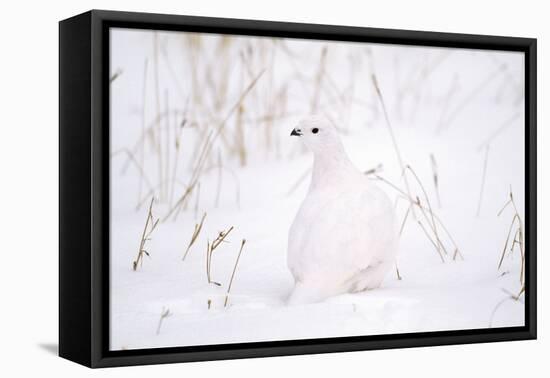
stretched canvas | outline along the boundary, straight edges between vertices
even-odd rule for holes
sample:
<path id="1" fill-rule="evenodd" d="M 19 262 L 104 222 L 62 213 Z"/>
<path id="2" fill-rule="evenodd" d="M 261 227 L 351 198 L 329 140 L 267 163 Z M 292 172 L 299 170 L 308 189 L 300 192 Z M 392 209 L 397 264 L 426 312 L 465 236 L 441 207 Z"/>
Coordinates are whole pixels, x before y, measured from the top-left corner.
<path id="1" fill-rule="evenodd" d="M 242 35 L 115 27 L 109 29 L 109 191 L 110 195 L 109 290 L 109 350 L 114 351 L 138 349 L 484 329 L 525 326 L 525 215 L 526 193 L 525 56 L 523 52 Z M 304 200 L 315 194 L 315 158 L 333 159 L 334 151 L 326 146 L 313 152 L 306 139 L 322 136 L 326 127 L 334 132 L 354 169 L 382 195 L 349 200 L 358 188 L 336 174 L 320 183 L 320 191 L 338 186 L 339 194 L 311 205 L 317 215 L 307 222 L 295 221 Z M 341 283 L 374 264 L 360 259 L 377 248 L 389 254 L 373 237 L 362 243 L 364 234 L 390 232 L 388 223 L 370 214 L 363 201 L 387 205 L 382 212 L 394 216 L 395 255 L 388 257 L 380 284 L 347 286 Z M 314 293 L 292 296 L 304 272 L 316 271 L 320 279 Z M 306 236 L 316 246 L 299 245 L 300 263 L 292 263 L 292 231 Z M 318 135 L 301 135 L 319 129 Z"/>

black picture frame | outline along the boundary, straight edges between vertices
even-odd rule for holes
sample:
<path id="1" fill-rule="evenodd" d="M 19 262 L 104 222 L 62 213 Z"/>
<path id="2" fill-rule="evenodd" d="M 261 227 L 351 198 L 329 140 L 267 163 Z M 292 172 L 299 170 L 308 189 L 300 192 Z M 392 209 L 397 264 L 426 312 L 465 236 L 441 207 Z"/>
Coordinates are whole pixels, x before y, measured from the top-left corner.
<path id="1" fill-rule="evenodd" d="M 59 171 L 59 216 L 59 356 L 90 367 L 101 367 L 257 357 L 458 344 L 535 339 L 537 327 L 536 306 L 536 204 L 537 200 L 536 169 L 536 39 L 320 25 L 214 18 L 94 10 L 59 22 Z M 525 104 L 526 198 L 525 215 L 526 269 L 525 326 L 519 327 L 318 339 L 113 351 L 108 348 L 109 326 L 109 150 L 109 44 L 108 31 L 110 27 L 117 27 L 259 36 L 282 37 L 477 49 L 517 51 L 525 53 Z"/>

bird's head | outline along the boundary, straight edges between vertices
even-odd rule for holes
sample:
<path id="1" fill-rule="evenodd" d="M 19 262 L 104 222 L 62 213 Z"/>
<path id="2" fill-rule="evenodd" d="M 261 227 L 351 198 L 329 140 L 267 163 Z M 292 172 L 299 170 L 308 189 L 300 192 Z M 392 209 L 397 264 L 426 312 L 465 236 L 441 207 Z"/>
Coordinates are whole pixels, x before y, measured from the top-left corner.
<path id="1" fill-rule="evenodd" d="M 289 135 L 299 137 L 312 152 L 317 153 L 335 149 L 341 149 L 342 147 L 341 141 L 335 126 L 325 117 L 316 115 L 302 119 Z"/>

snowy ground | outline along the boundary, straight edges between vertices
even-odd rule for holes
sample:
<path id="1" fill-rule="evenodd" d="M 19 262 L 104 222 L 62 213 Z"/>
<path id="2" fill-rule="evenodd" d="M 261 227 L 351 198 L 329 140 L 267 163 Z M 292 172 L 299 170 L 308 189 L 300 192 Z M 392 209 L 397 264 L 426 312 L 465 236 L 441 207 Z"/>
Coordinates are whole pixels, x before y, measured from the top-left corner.
<path id="1" fill-rule="evenodd" d="M 513 214 L 510 207 L 497 217 L 511 190 L 522 218 L 524 207 L 523 58 L 520 54 L 494 52 L 297 41 L 276 42 L 269 39 L 234 38 L 229 42 L 214 35 L 198 39 L 176 33 L 158 33 L 117 30 L 112 33 L 111 73 L 119 73 L 111 85 L 111 346 L 112 350 L 141 348 L 466 329 L 524 325 L 524 302 L 504 299 L 520 291 L 520 252 L 508 253 L 500 270 L 497 266 Z M 381 176 L 403 188 L 403 182 L 384 118 L 370 78 L 373 73 L 377 76 L 404 160 L 414 168 L 427 190 L 433 208 L 452 235 L 464 259 L 452 259 L 452 241 L 444 238 L 450 252 L 443 261 L 411 216 L 405 224 L 398 259 L 401 281 L 392 271 L 380 289 L 359 294 L 338 296 L 317 304 L 298 306 L 284 305 L 294 281 L 286 267 L 287 230 L 307 190 L 312 157 L 289 134 L 299 118 L 314 110 L 328 114 L 341 128 L 344 143 L 352 161 L 364 171 L 382 164 Z M 200 177 L 200 184 L 176 218 L 161 222 L 146 245 L 150 255 L 136 271 L 132 271 L 147 213 L 147 187 L 136 166 L 141 165 L 158 198 L 153 207 L 154 216 L 163 218 L 185 190 L 201 143 L 226 114 L 231 114 L 221 137 L 216 140 Z M 212 278 L 223 286 L 206 283 L 206 244 L 232 225 L 234 229 L 212 257 Z M 144 125 L 151 125 L 162 113 L 171 115 L 152 128 L 160 145 L 166 146 L 160 154 L 151 146 L 135 150 Z M 195 225 L 206 211 L 205 225 L 185 261 L 181 261 Z M 224 308 L 225 295 L 242 239 L 246 240 L 227 304 Z M 265 69 L 235 114 L 230 111 L 248 85 Z M 431 153 L 436 158 L 439 184 L 440 207 L 433 179 Z M 175 181 L 173 196 L 169 184 L 163 196 L 158 191 L 161 170 L 165 181 Z M 180 149 L 176 150 L 174 141 L 183 118 L 191 121 L 181 130 Z M 408 206 L 402 200 L 396 205 L 401 220 Z M 137 164 L 129 163 L 123 149 L 132 150 Z M 380 181 L 379 185 L 395 199 L 396 191 Z M 261 119 L 265 114 L 282 114 L 269 123 Z M 420 186 L 412 184 L 414 193 L 423 198 Z M 158 327 L 163 309 L 171 312 Z M 485 183 L 481 183 L 487 156 Z"/>

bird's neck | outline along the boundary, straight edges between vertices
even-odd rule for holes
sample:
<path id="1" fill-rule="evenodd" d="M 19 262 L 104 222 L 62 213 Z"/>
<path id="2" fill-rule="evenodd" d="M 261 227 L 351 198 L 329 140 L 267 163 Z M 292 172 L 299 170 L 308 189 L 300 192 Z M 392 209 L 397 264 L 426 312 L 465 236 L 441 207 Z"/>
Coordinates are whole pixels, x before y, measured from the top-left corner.
<path id="1" fill-rule="evenodd" d="M 320 152 L 318 153 L 314 153 L 314 159 L 312 177 L 310 188 L 310 191 L 316 190 L 322 188 L 328 188 L 342 181 L 350 173 L 357 170 L 355 168 L 349 159 L 342 145 L 336 152 L 331 154 Z"/>

